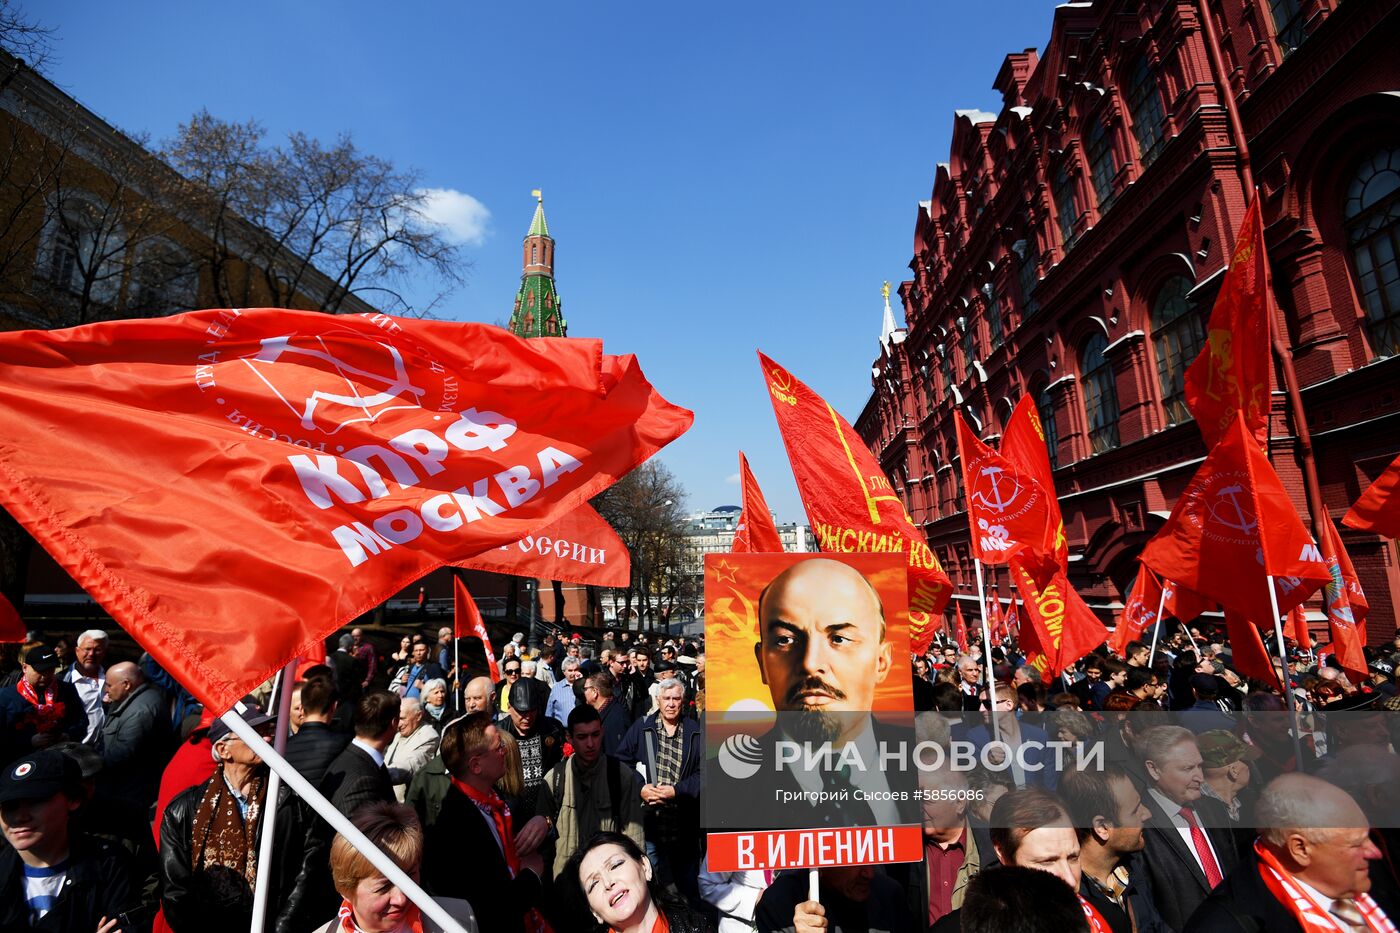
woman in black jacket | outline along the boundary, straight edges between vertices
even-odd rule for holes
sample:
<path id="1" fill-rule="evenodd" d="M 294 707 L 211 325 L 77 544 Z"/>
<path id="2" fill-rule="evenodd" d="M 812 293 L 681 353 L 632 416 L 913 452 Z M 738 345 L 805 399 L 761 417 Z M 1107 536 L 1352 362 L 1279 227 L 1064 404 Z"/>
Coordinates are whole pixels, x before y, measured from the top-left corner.
<path id="1" fill-rule="evenodd" d="M 705 933 L 710 928 L 703 918 L 683 903 L 665 896 L 654 882 L 651 866 L 643 853 L 629 837 L 615 832 L 600 832 L 579 848 L 569 860 L 559 877 L 559 883 L 572 888 L 583 913 L 592 915 L 597 933 L 652 933 L 662 918 L 669 933 Z"/>

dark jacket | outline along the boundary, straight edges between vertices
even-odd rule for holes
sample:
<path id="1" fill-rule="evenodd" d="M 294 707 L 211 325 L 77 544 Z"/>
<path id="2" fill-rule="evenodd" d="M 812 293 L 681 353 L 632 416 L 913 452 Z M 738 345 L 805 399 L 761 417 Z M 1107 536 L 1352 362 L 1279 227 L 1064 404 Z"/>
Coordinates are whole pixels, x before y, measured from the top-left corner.
<path id="1" fill-rule="evenodd" d="M 0 689 L 0 766 L 34 750 L 33 739 L 37 733 L 37 709 L 19 694 L 17 684 Z M 73 684 L 57 679 L 54 684 L 56 702 L 63 704 L 63 717 L 57 731 L 76 742 L 82 742 L 86 735 L 88 719 L 82 701 Z"/>
<path id="2" fill-rule="evenodd" d="M 52 909 L 41 921 L 32 925 L 24 892 L 23 863 L 16 851 L 7 845 L 0 847 L 0 930 L 9 931 L 95 931 L 102 917 L 111 918 L 136 909 L 139 902 L 139 892 L 132 878 L 129 858 L 123 850 L 109 842 L 83 838 L 75 841 L 63 887 Z M 129 928 L 147 928 L 151 918 L 145 915 Z"/>
<path id="3" fill-rule="evenodd" d="M 871 879 L 870 896 L 863 902 L 853 902 L 824 885 L 820 889 L 820 901 L 826 912 L 827 929 L 832 933 L 912 933 L 916 928 L 908 912 L 903 891 L 895 881 L 877 872 Z M 794 913 L 797 905 L 808 898 L 808 871 L 787 871 L 776 877 L 762 895 L 755 911 L 756 926 L 760 933 L 785 933 L 794 929 Z"/>
<path id="4" fill-rule="evenodd" d="M 614 696 L 601 713 L 603 736 L 604 752 L 609 755 L 617 756 L 619 747 L 634 721 L 620 697 Z"/>
<path id="5" fill-rule="evenodd" d="M 525 775 L 525 788 L 519 800 L 511 804 L 517 828 L 534 816 L 538 790 L 547 776 L 563 757 L 563 749 L 566 737 L 563 729 L 554 719 L 541 715 L 536 720 L 533 736 L 541 737 L 540 760 L 541 772 L 534 781 L 529 773 Z M 509 734 L 519 741 L 520 737 L 510 717 L 507 713 L 495 723 L 498 729 Z"/>
<path id="6" fill-rule="evenodd" d="M 1172 933 L 1157 909 L 1151 884 L 1151 878 L 1140 853 L 1132 853 L 1126 860 L 1129 882 L 1124 894 L 1125 910 L 1117 905 L 1087 874 L 1082 876 L 1079 894 L 1096 908 L 1115 933 Z"/>
<path id="7" fill-rule="evenodd" d="M 1194 855 L 1151 793 L 1143 793 L 1142 801 L 1152 816 L 1144 825 L 1146 847 L 1143 854 L 1159 913 L 1172 930 L 1181 930 L 1190 916 L 1211 892 L 1207 880 Z M 1234 835 L 1228 828 L 1228 815 L 1223 805 L 1212 799 L 1203 797 L 1192 804 L 1199 821 L 1215 852 L 1222 875 L 1227 875 L 1240 863 Z"/>
<path id="8" fill-rule="evenodd" d="M 192 831 L 196 809 L 212 781 L 223 780 L 218 770 L 212 778 L 177 795 L 165 810 L 160 829 L 160 854 L 165 884 L 162 896 L 163 916 L 173 933 L 243 933 L 250 928 L 253 896 L 251 889 L 240 892 L 231 899 L 217 897 L 206 876 L 193 874 Z M 329 863 L 329 851 L 320 839 L 308 832 L 304 810 L 285 784 L 279 788 L 272 866 L 269 877 L 269 928 L 279 933 L 303 933 L 325 915 L 324 904 L 310 904 L 307 897 L 308 878 L 315 867 Z"/>
<path id="9" fill-rule="evenodd" d="M 364 804 L 374 802 L 398 802 L 386 767 L 376 763 L 364 749 L 350 743 L 328 766 L 319 789 L 341 813 L 350 816 Z"/>
<path id="10" fill-rule="evenodd" d="M 1054 751 L 1048 747 L 1049 735 L 1043 730 L 1022 720 L 1018 722 L 1021 740 L 1024 746 L 1021 755 L 1029 766 L 1025 771 L 1026 785 L 1053 792 L 1057 788 L 1058 772 Z M 988 725 L 977 725 L 968 731 L 967 738 L 977 749 L 980 756 L 981 750 L 995 738 Z M 1009 777 L 1013 774 L 1009 767 L 1001 773 Z"/>
<path id="11" fill-rule="evenodd" d="M 680 776 L 675 784 L 676 792 L 675 804 L 679 808 L 677 826 L 699 830 L 699 802 L 702 785 L 705 742 L 703 731 L 696 720 L 683 717 L 679 726 L 684 730 Z M 659 748 L 657 730 L 661 728 L 659 712 L 644 717 L 633 724 L 621 742 L 616 756 L 626 768 L 633 769 L 640 763 L 645 769 L 644 783 L 656 783 L 656 758 Z M 649 839 L 653 835 L 649 824 L 648 831 Z M 648 824 L 653 821 L 648 813 Z"/>
<path id="12" fill-rule="evenodd" d="M 346 749 L 353 736 L 335 730 L 329 724 L 313 721 L 304 723 L 296 734 L 288 736 L 284 758 L 313 786 L 319 786 L 331 762 Z"/>
<path id="13" fill-rule="evenodd" d="M 523 933 L 525 910 L 539 906 L 542 887 L 541 880 L 533 871 L 523 869 L 512 879 L 503 853 L 484 815 L 466 795 L 452 785 L 443 800 L 436 822 L 426 831 L 422 869 L 423 882 L 431 894 L 464 899 L 473 905 L 479 929 L 485 933 Z M 464 870 L 466 854 L 470 854 L 470 870 Z M 522 822 L 513 818 L 512 822 L 518 827 Z"/>
<path id="14" fill-rule="evenodd" d="M 1302 933 L 1302 928 L 1287 908 L 1276 899 L 1264 884 L 1256 855 L 1252 851 L 1193 912 L 1182 929 L 1187 933 Z"/>
<path id="15" fill-rule="evenodd" d="M 414 808 L 425 831 L 433 826 L 441 809 L 442 802 L 451 786 L 451 778 L 441 757 L 435 755 L 412 777 L 405 794 L 405 803 Z"/>
<path id="16" fill-rule="evenodd" d="M 144 810 L 155 802 L 163 769 L 175 749 L 170 726 L 167 697 L 159 687 L 149 683 L 143 683 L 119 703 L 108 708 L 101 731 L 103 768 L 98 784 L 98 796 L 114 798 L 131 803 Z"/>

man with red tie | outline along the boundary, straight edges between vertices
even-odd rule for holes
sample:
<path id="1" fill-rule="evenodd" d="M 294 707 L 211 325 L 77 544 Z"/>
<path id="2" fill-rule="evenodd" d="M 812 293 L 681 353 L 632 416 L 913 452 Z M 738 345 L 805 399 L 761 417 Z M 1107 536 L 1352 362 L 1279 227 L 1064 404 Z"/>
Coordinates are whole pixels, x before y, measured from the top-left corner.
<path id="1" fill-rule="evenodd" d="M 1188 918 L 1239 861 L 1227 811 L 1218 801 L 1202 796 L 1203 762 L 1194 733 L 1184 727 L 1164 725 L 1147 729 L 1136 744 L 1150 783 L 1141 799 L 1152 815 L 1143 827 L 1146 840 L 1145 859 L 1160 914 L 1170 928 L 1180 931 Z"/>

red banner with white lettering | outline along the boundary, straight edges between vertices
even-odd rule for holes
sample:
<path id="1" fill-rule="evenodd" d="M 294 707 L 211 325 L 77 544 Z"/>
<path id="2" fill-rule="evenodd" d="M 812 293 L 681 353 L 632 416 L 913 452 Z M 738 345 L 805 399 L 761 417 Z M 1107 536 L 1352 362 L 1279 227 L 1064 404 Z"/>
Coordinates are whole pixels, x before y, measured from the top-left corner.
<path id="1" fill-rule="evenodd" d="M 731 549 L 734 553 L 755 552 L 780 552 L 784 550 L 780 537 L 765 499 L 742 450 L 739 455 L 742 498 L 742 508 Z"/>
<path id="2" fill-rule="evenodd" d="M 475 637 L 481 641 L 488 665 L 490 677 L 494 681 L 501 681 L 501 676 L 497 660 L 482 617 L 474 599 L 470 594 L 461 578 L 457 576 L 454 580 L 454 638 Z"/>
<path id="3" fill-rule="evenodd" d="M 1330 576 L 1324 590 L 1324 604 L 1334 651 L 1343 669 L 1363 683 L 1369 675 L 1369 668 L 1365 656 L 1365 620 L 1370 607 L 1331 516 L 1327 515 L 1324 520 L 1322 549 Z"/>
<path id="4" fill-rule="evenodd" d="M 750 870 L 773 871 L 856 865 L 871 865 L 921 861 L 924 857 L 923 827 L 916 825 L 760 831 L 707 834 L 707 871 L 724 872 Z"/>
<path id="5" fill-rule="evenodd" d="M 1272 371 L 1270 356 L 1270 327 L 1274 306 L 1259 203 L 1257 197 L 1250 205 L 1235 242 L 1232 258 L 1210 315 L 1205 346 L 1186 372 L 1184 386 L 1185 400 L 1200 429 L 1208 447 L 1214 447 L 1229 431 L 1238 411 L 1242 412 L 1246 427 L 1260 446 L 1266 444 Z"/>
<path id="6" fill-rule="evenodd" d="M 919 654 L 926 652 L 934 636 L 934 620 L 951 599 L 951 584 L 921 530 L 915 526 L 882 470 L 852 427 L 822 397 L 759 351 L 762 371 L 797 485 L 820 550 L 840 553 L 891 552 L 906 553 L 909 570 L 910 649 Z"/>
<path id="7" fill-rule="evenodd" d="M 1011 571 L 1017 589 L 1022 597 L 1025 616 L 1035 631 L 1034 641 L 1041 651 L 1048 666 L 1042 670 L 1043 674 L 1055 675 L 1105 642 L 1108 636 L 1107 629 L 1068 582 L 1063 573 L 1057 573 L 1042 587 L 1018 555 L 1011 558 Z"/>
<path id="8" fill-rule="evenodd" d="M 1159 606 L 1162 601 L 1162 587 L 1155 574 L 1145 566 L 1139 565 L 1139 571 L 1114 631 L 1109 640 L 1109 648 L 1116 654 L 1123 656 L 1128 643 L 1139 639 L 1148 628 L 1156 623 Z"/>
<path id="9" fill-rule="evenodd" d="M 1038 581 L 1045 582 L 1060 568 L 1055 558 L 1055 537 L 1057 529 L 1050 516 L 1047 493 L 1032 476 L 1017 469 L 1009 460 L 982 443 L 970 429 L 960 412 L 954 412 L 954 420 L 963 476 L 972 555 L 987 565 L 1006 564 L 1012 556 L 1020 556 L 1024 566 L 1033 571 Z"/>
<path id="10" fill-rule="evenodd" d="M 1373 532 L 1392 539 L 1400 539 L 1400 457 L 1397 457 L 1361 495 L 1343 519 L 1343 523 L 1358 530 Z"/>
<path id="11" fill-rule="evenodd" d="M 485 551 L 473 557 L 453 562 L 454 566 L 498 573 L 604 587 L 626 587 L 630 579 L 630 553 L 610 524 L 589 505 L 584 504 L 537 532 L 526 536 L 512 543 Z"/>
<path id="12" fill-rule="evenodd" d="M 198 311 L 160 319 L 106 322 L 65 330 L 0 334 L 0 408 L 7 428 L 0 440 L 0 502 L 161 665 L 212 709 L 225 710 L 293 656 L 315 654 L 325 636 L 439 566 L 521 539 L 576 508 L 686 431 L 692 414 L 661 399 L 631 357 L 606 356 L 595 339 L 521 339 L 488 325 L 267 309 Z"/>

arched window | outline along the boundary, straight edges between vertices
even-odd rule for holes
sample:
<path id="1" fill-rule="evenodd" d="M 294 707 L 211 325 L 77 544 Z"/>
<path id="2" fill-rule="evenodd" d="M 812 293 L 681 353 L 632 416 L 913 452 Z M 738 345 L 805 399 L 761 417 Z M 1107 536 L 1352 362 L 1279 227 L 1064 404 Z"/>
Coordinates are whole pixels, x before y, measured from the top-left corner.
<path id="1" fill-rule="evenodd" d="M 1204 330 L 1200 317 L 1190 305 L 1187 297 L 1193 286 L 1191 280 L 1183 276 L 1175 276 L 1164 283 L 1158 290 L 1151 306 L 1151 326 L 1164 409 L 1169 423 L 1181 423 L 1191 418 L 1183 396 L 1185 371 L 1197 357 L 1204 342 Z"/>
<path id="2" fill-rule="evenodd" d="M 1101 121 L 1095 120 L 1090 126 L 1086 143 L 1086 150 L 1090 166 L 1091 176 L 1097 202 L 1101 210 L 1106 210 L 1114 194 L 1113 181 L 1117 171 L 1113 151 L 1111 137 Z"/>
<path id="3" fill-rule="evenodd" d="M 1050 462 L 1052 469 L 1058 468 L 1058 434 L 1055 407 L 1048 388 L 1044 387 L 1036 395 L 1036 406 L 1044 435 Z"/>
<path id="4" fill-rule="evenodd" d="M 1126 98 L 1132 121 L 1132 128 L 1139 146 L 1141 164 L 1145 168 L 1154 160 L 1161 145 L 1164 121 L 1160 95 L 1154 75 L 1151 70 L 1146 55 L 1140 55 L 1135 61 L 1129 75 Z"/>
<path id="5" fill-rule="evenodd" d="M 972 317 L 967 317 L 961 320 L 963 326 L 962 341 L 962 350 L 964 358 L 964 378 L 971 378 L 973 361 L 978 358 L 978 352 L 976 334 L 976 320 Z"/>
<path id="6" fill-rule="evenodd" d="M 957 383 L 952 353 L 946 345 L 940 345 L 939 350 L 940 358 L 940 367 L 943 379 L 943 389 L 946 396 L 951 397 L 953 388 Z"/>
<path id="7" fill-rule="evenodd" d="M 1343 214 L 1349 244 L 1359 282 L 1358 289 L 1367 316 L 1372 347 L 1378 356 L 1400 355 L 1400 147 L 1379 150 L 1357 167 L 1347 188 Z"/>
<path id="8" fill-rule="evenodd" d="M 1073 181 L 1069 175 L 1066 165 L 1062 163 L 1055 172 L 1052 188 L 1064 250 L 1069 250 L 1074 243 L 1075 237 L 1074 228 L 1080 214 L 1080 208 L 1077 196 L 1074 190 Z"/>
<path id="9" fill-rule="evenodd" d="M 1119 414 L 1114 373 L 1105 353 L 1108 342 L 1106 335 L 1096 333 L 1084 344 L 1080 357 L 1080 371 L 1084 390 L 1086 414 L 1088 419 L 1090 444 L 1094 453 L 1100 453 L 1117 447 L 1119 443 L 1117 424 Z"/>
<path id="10" fill-rule="evenodd" d="M 1036 288 L 1039 282 L 1039 266 L 1040 256 L 1033 235 L 1028 234 L 1026 239 L 1021 241 L 1022 247 L 1018 269 L 1018 277 L 1022 300 L 1022 318 L 1028 318 L 1038 310 L 1038 303 L 1034 297 Z"/>
<path id="11" fill-rule="evenodd" d="M 989 353 L 993 352 L 1003 344 L 1003 332 L 1002 313 L 999 299 L 995 290 L 991 288 L 986 296 L 987 300 L 985 313 L 988 327 L 989 343 Z"/>

